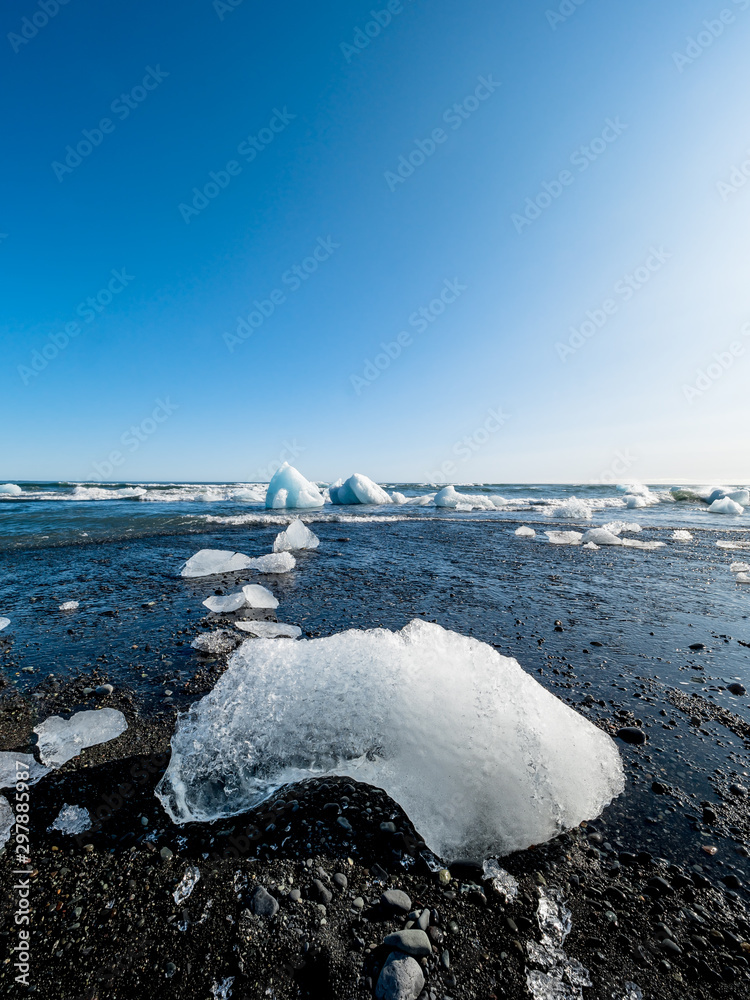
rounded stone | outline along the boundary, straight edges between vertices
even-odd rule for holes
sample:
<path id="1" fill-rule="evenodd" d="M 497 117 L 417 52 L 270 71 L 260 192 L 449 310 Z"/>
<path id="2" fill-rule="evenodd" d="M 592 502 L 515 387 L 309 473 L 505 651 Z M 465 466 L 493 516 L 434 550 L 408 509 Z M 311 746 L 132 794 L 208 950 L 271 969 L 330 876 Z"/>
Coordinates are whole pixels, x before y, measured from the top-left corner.
<path id="1" fill-rule="evenodd" d="M 389 889 L 382 893 L 380 902 L 383 907 L 397 913 L 408 913 L 411 909 L 412 905 L 410 897 L 406 893 L 401 890 L 395 889 Z"/>
<path id="2" fill-rule="evenodd" d="M 377 982 L 375 993 L 377 1000 L 416 1000 L 424 987 L 424 975 L 418 963 L 411 957 L 394 952 L 390 954 L 384 965 Z"/>
<path id="3" fill-rule="evenodd" d="M 263 886 L 259 886 L 256 890 L 250 902 L 250 908 L 253 913 L 258 916 L 272 917 L 278 912 L 279 908 L 278 902 Z"/>
<path id="4" fill-rule="evenodd" d="M 633 745 L 643 745 L 646 741 L 646 734 L 640 727 L 623 727 L 617 731 L 616 736 L 624 742 Z"/>
<path id="5" fill-rule="evenodd" d="M 413 957 L 425 957 L 431 955 L 432 949 L 429 937 L 424 931 L 417 929 L 412 929 L 395 932 L 386 936 L 384 940 L 386 947 L 398 950 Z"/>

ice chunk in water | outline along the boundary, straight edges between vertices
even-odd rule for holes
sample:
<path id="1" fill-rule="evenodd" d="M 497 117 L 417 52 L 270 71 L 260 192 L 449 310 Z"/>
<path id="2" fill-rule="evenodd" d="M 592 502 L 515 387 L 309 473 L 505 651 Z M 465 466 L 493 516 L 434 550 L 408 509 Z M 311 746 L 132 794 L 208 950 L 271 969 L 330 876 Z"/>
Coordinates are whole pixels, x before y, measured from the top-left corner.
<path id="1" fill-rule="evenodd" d="M 261 573 L 283 573 L 288 572 L 294 568 L 296 564 L 295 558 L 288 552 L 280 552 L 276 553 L 272 553 L 249 560 L 249 567 L 256 570 Z"/>
<path id="2" fill-rule="evenodd" d="M 284 637 L 287 638 L 299 638 L 302 634 L 302 630 L 298 626 L 294 626 L 282 623 L 261 621 L 244 620 L 235 622 L 237 628 L 261 638 L 271 639 Z"/>
<path id="3" fill-rule="evenodd" d="M 741 573 L 750 572 L 750 564 L 742 562 L 733 562 L 730 566 L 730 571 L 733 573 Z"/>
<path id="4" fill-rule="evenodd" d="M 519 537 L 527 537 L 529 538 L 537 536 L 535 530 L 531 528 L 526 526 L 522 526 L 515 530 L 515 535 Z"/>
<path id="5" fill-rule="evenodd" d="M 636 539 L 623 538 L 622 541 L 623 546 L 628 547 L 635 548 L 647 551 L 653 551 L 665 546 L 667 544 L 662 541 L 643 541 Z"/>
<path id="6" fill-rule="evenodd" d="M 238 610 L 246 606 L 246 598 L 243 590 L 239 592 L 221 596 L 211 596 L 202 602 L 204 606 L 214 613 L 230 613 Z"/>
<path id="7" fill-rule="evenodd" d="M 79 602 L 74 600 L 63 602 L 59 607 L 59 611 L 69 611 L 76 610 L 79 606 Z"/>
<path id="8" fill-rule="evenodd" d="M 257 640 L 242 644 L 212 691 L 178 719 L 170 764 L 156 791 L 174 822 L 208 821 L 240 814 L 271 796 L 281 785 L 323 775 L 341 775 L 382 788 L 404 808 L 432 851 L 449 860 L 497 856 L 540 843 L 598 814 L 624 787 L 622 763 L 614 740 L 542 687 L 516 663 L 484 643 L 417 620 L 396 633 L 384 629 L 352 630 L 325 638 L 288 642 Z"/>
<path id="9" fill-rule="evenodd" d="M 678 529 L 673 532 L 671 536 L 672 540 L 677 541 L 685 542 L 693 540 L 693 535 L 688 530 Z"/>
<path id="10" fill-rule="evenodd" d="M 615 534 L 605 528 L 595 528 L 589 530 L 583 535 L 582 540 L 584 544 L 592 542 L 598 546 L 617 545 L 622 545 L 624 541 Z"/>
<path id="11" fill-rule="evenodd" d="M 202 549 L 189 558 L 181 567 L 180 576 L 187 578 L 195 578 L 247 569 L 254 561 L 242 553 L 223 550 Z"/>
<path id="12" fill-rule="evenodd" d="M 128 729 L 128 724 L 122 712 L 111 708 L 77 712 L 70 720 L 65 720 L 59 716 L 52 716 L 33 729 L 39 738 L 38 745 L 39 755 L 43 763 L 55 769 L 78 755 L 83 749 L 115 739 Z"/>
<path id="13" fill-rule="evenodd" d="M 199 635 L 192 641 L 191 647 L 202 652 L 218 654 L 234 650 L 238 644 L 238 638 L 235 633 L 228 631 L 230 630 L 221 629 L 213 632 Z"/>
<path id="14" fill-rule="evenodd" d="M 15 815 L 8 801 L 4 796 L 0 795 L 0 848 L 1 850 L 8 841 L 15 822 Z"/>
<path id="15" fill-rule="evenodd" d="M 276 537 L 273 547 L 273 552 L 291 551 L 307 549 L 316 549 L 319 545 L 319 538 L 297 517 L 288 527 Z"/>
<path id="16" fill-rule="evenodd" d="M 336 504 L 374 504 L 378 505 L 391 503 L 391 499 L 387 492 L 366 476 L 356 473 L 343 482 L 339 480 L 329 488 L 331 503 Z"/>
<path id="17" fill-rule="evenodd" d="M 256 609 L 262 608 L 275 609 L 279 606 L 279 601 L 268 589 L 258 584 L 247 584 L 242 589 L 248 607 Z"/>
<path id="18" fill-rule="evenodd" d="M 587 503 L 575 497 L 572 497 L 551 509 L 548 513 L 551 517 L 570 519 L 590 520 L 592 516 L 591 510 Z"/>
<path id="19" fill-rule="evenodd" d="M 91 828 L 91 816 L 86 808 L 73 805 L 68 805 L 66 802 L 61 809 L 58 815 L 52 824 L 48 829 L 48 832 L 54 831 L 58 831 L 71 836 L 82 833 Z"/>
<path id="20" fill-rule="evenodd" d="M 628 522 L 620 520 L 614 520 L 603 525 L 604 529 L 615 535 L 619 535 L 625 532 L 636 533 L 640 533 L 642 529 L 641 525 L 635 522 Z"/>
<path id="21" fill-rule="evenodd" d="M 8 626 L 11 624 L 11 620 L 6 617 L 0 617 L 0 631 L 4 630 Z"/>
<path id="22" fill-rule="evenodd" d="M 717 499 L 712 502 L 709 507 L 710 512 L 721 514 L 738 515 L 744 512 L 742 505 L 736 502 L 727 496 L 722 499 Z"/>
<path id="23" fill-rule="evenodd" d="M 285 461 L 273 476 L 269 484 L 265 500 L 265 506 L 269 509 L 281 509 L 285 508 L 304 509 L 322 507 L 324 503 L 324 498 L 318 487 L 303 476 Z"/>
<path id="24" fill-rule="evenodd" d="M 744 572 L 740 572 L 735 575 L 735 582 L 745 584 L 750 583 L 750 573 Z"/>
<path id="25" fill-rule="evenodd" d="M 182 878 L 173 893 L 174 900 L 177 905 L 181 905 L 191 894 L 200 879 L 201 875 L 200 870 L 194 866 L 188 866 Z"/>
<path id="26" fill-rule="evenodd" d="M 717 540 L 716 545 L 720 548 L 728 550 L 739 550 L 750 549 L 750 541 L 738 540 Z"/>
<path id="27" fill-rule="evenodd" d="M 7 495 L 17 496 L 22 494 L 22 489 L 18 485 L 10 483 L 0 484 L 0 494 Z"/>
<path id="28" fill-rule="evenodd" d="M 508 502 L 501 497 L 493 497 L 482 495 L 459 494 L 453 486 L 446 486 L 437 493 L 434 498 L 434 504 L 438 507 L 469 510 L 473 509 L 494 510 Z"/>
<path id="29" fill-rule="evenodd" d="M 589 542 L 584 543 L 583 548 L 593 550 L 599 550 L 600 546 L 590 540 Z"/>
<path id="30" fill-rule="evenodd" d="M 50 769 L 39 764 L 31 754 L 8 752 L 0 752 L 0 788 L 9 788 L 16 784 L 18 774 L 28 775 L 19 779 L 30 785 L 34 785 L 49 773 Z M 23 766 L 16 768 L 17 763 Z"/>
<path id="31" fill-rule="evenodd" d="M 626 495 L 623 499 L 626 508 L 631 509 L 643 508 L 647 506 L 647 502 L 644 497 L 636 495 Z"/>
<path id="32" fill-rule="evenodd" d="M 400 505 L 407 503 L 407 497 L 403 494 L 397 491 L 393 491 L 391 494 L 391 501 L 393 504 Z"/>
<path id="33" fill-rule="evenodd" d="M 570 531 L 547 531 L 545 532 L 551 544 L 560 545 L 580 545 L 583 537 L 582 532 Z"/>

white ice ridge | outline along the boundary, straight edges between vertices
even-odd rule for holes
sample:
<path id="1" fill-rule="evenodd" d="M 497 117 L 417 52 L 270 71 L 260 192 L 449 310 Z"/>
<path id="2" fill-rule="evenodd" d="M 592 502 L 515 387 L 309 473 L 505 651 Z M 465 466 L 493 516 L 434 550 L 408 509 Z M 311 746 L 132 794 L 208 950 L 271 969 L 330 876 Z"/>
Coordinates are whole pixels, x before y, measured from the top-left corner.
<path id="1" fill-rule="evenodd" d="M 750 549 L 750 540 L 717 540 L 716 545 L 720 548 L 727 550 L 739 550 Z"/>
<path id="2" fill-rule="evenodd" d="M 515 530 L 515 535 L 519 537 L 525 537 L 530 538 L 536 536 L 536 531 L 528 526 L 522 526 Z"/>
<path id="3" fill-rule="evenodd" d="M 298 638 L 302 635 L 302 631 L 299 627 L 282 623 L 263 621 L 241 620 L 235 622 L 236 627 L 242 631 L 249 633 L 257 637 L 266 639 L 283 638 Z"/>
<path id="4" fill-rule="evenodd" d="M 559 518 L 583 520 L 590 520 L 592 516 L 591 509 L 587 503 L 575 497 L 572 497 L 556 506 L 547 512 L 549 516 Z"/>
<path id="5" fill-rule="evenodd" d="M 627 522 L 620 520 L 614 520 L 603 525 L 604 529 L 618 536 L 624 532 L 635 533 L 640 533 L 642 530 L 642 526 L 636 522 Z"/>
<path id="6" fill-rule="evenodd" d="M 6 617 L 0 617 L 0 632 L 6 628 L 11 624 L 11 620 Z"/>
<path id="7" fill-rule="evenodd" d="M 750 572 L 750 564 L 742 562 L 733 562 L 730 566 L 730 572 L 735 573 L 746 573 Z"/>
<path id="8" fill-rule="evenodd" d="M 187 578 L 195 578 L 247 569 L 252 563 L 251 558 L 241 553 L 223 550 L 201 549 L 187 560 L 180 569 L 180 576 Z"/>
<path id="9" fill-rule="evenodd" d="M 378 505 L 392 503 L 391 498 L 384 489 L 362 474 L 355 473 L 344 482 L 340 479 L 329 487 L 329 495 L 332 504 L 342 505 L 361 504 L 371 504 Z"/>
<path id="10" fill-rule="evenodd" d="M 238 610 L 246 606 L 246 599 L 243 590 L 239 592 L 221 596 L 211 596 L 202 602 L 211 612 L 218 613 L 230 613 Z"/>
<path id="11" fill-rule="evenodd" d="M 560 545 L 580 545 L 583 537 L 582 532 L 572 531 L 547 531 L 545 532 L 551 544 Z"/>
<path id="12" fill-rule="evenodd" d="M 740 503 L 736 502 L 728 496 L 714 500 L 709 507 L 709 511 L 713 513 L 735 515 L 739 515 L 744 512 L 744 508 Z"/>
<path id="13" fill-rule="evenodd" d="M 91 828 L 91 816 L 86 808 L 65 803 L 62 807 L 58 815 L 49 828 L 47 832 L 58 831 L 71 836 L 82 833 Z"/>
<path id="14" fill-rule="evenodd" d="M 319 488 L 285 461 L 272 477 L 267 490 L 265 501 L 266 508 L 271 509 L 295 508 L 304 509 L 322 507 L 324 503 L 324 498 Z"/>
<path id="15" fill-rule="evenodd" d="M 437 493 L 434 498 L 435 507 L 449 508 L 463 510 L 479 509 L 488 510 L 495 510 L 505 505 L 507 501 L 502 497 L 494 496 L 463 494 L 458 493 L 453 486 L 446 486 Z"/>
<path id="16" fill-rule="evenodd" d="M 0 752 L 0 788 L 9 788 L 15 785 L 17 781 L 22 781 L 29 785 L 33 785 L 50 773 L 50 769 L 39 764 L 31 754 L 8 752 Z"/>
<path id="17" fill-rule="evenodd" d="M 18 485 L 10 483 L 0 484 L 0 494 L 7 495 L 16 496 L 21 495 L 23 491 Z"/>
<path id="18" fill-rule="evenodd" d="M 258 609 L 262 608 L 275 609 L 279 606 L 279 601 L 268 589 L 258 584 L 247 584 L 242 589 L 246 603 L 251 608 Z"/>
<path id="19" fill-rule="evenodd" d="M 316 549 L 319 545 L 319 538 L 297 517 L 286 530 L 277 535 L 273 547 L 273 552 L 292 551 L 307 549 Z"/>
<path id="20" fill-rule="evenodd" d="M 693 535 L 689 531 L 682 529 L 678 529 L 673 532 L 671 536 L 672 540 L 677 541 L 685 542 L 693 540 Z"/>
<path id="21" fill-rule="evenodd" d="M 52 716 L 36 727 L 34 731 L 39 738 L 38 744 L 39 756 L 45 765 L 56 768 L 78 755 L 83 749 L 113 740 L 127 730 L 128 724 L 123 713 L 110 707 L 97 710 L 87 710 L 76 713 L 68 721 L 58 716 Z"/>
<path id="22" fill-rule="evenodd" d="M 512 659 L 503 657 L 490 646 L 427 622 L 413 621 L 399 632 L 352 630 L 325 638 L 285 642 L 260 639 L 244 643 L 230 658 L 228 667 L 211 692 L 177 720 L 170 765 L 157 788 L 158 797 L 174 822 L 208 821 L 240 814 L 270 797 L 284 784 L 325 775 L 341 775 L 382 788 L 403 807 L 430 848 L 444 859 L 495 857 L 542 842 L 598 814 L 624 787 L 622 762 L 613 740 L 542 687 Z"/>
<path id="23" fill-rule="evenodd" d="M 248 567 L 256 570 L 261 573 L 266 573 L 279 574 L 291 571 L 296 566 L 296 559 L 288 552 L 275 552 L 266 555 L 251 559 Z"/>
<path id="24" fill-rule="evenodd" d="M 0 848 L 1 850 L 8 841 L 15 822 L 15 815 L 8 801 L 4 796 L 0 795 Z"/>

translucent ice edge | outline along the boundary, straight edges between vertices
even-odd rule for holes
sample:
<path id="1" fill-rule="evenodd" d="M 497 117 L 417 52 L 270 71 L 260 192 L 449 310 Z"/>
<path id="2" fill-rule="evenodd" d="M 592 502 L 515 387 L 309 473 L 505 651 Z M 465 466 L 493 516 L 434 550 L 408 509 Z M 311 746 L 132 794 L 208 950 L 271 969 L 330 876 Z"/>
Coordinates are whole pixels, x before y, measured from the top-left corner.
<path id="1" fill-rule="evenodd" d="M 284 784 L 327 775 L 342 775 L 382 788 L 403 807 L 433 853 L 446 859 L 495 857 L 545 841 L 597 814 L 624 788 L 622 761 L 612 739 L 541 686 L 512 659 L 503 657 L 488 645 L 429 623 L 414 621 L 399 632 L 352 630 L 326 638 L 285 642 L 263 639 L 247 640 L 230 658 L 228 667 L 211 692 L 178 719 L 169 766 L 155 793 L 174 822 L 208 821 L 244 813 L 272 795 Z"/>

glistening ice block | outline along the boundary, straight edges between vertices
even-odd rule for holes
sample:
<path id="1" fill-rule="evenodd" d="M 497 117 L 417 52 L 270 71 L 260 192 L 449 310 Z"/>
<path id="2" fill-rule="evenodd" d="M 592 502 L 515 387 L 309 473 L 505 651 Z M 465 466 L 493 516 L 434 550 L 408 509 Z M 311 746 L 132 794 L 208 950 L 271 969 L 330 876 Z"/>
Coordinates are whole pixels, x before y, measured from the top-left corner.
<path id="1" fill-rule="evenodd" d="M 539 843 L 598 814 L 624 788 L 622 762 L 612 739 L 543 688 L 512 659 L 501 656 L 488 645 L 425 622 L 413 621 L 400 632 L 352 630 L 326 638 L 288 642 L 259 639 L 242 644 L 214 689 L 178 720 L 169 767 L 156 792 L 174 822 L 209 821 L 246 812 L 288 783 L 323 775 L 344 775 L 382 788 L 403 807 L 433 852 L 448 860 L 504 854 Z"/>

